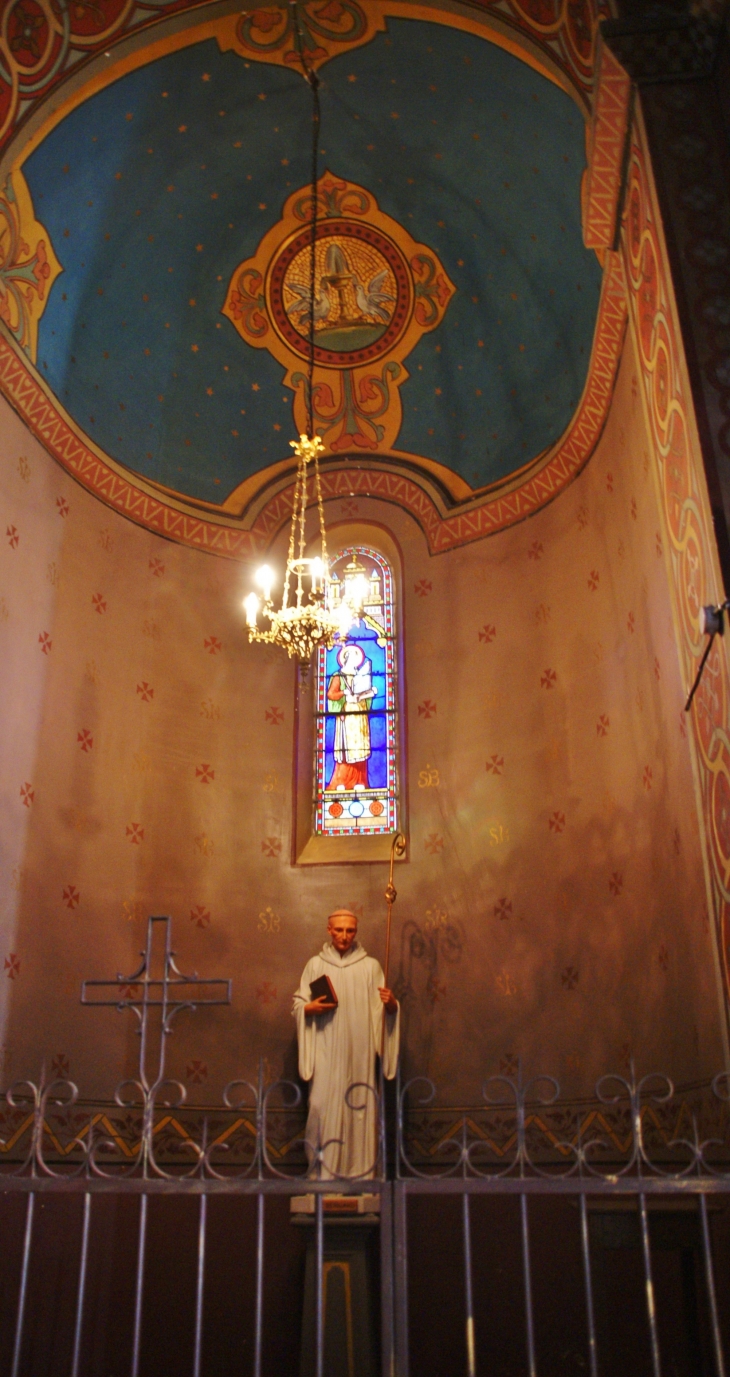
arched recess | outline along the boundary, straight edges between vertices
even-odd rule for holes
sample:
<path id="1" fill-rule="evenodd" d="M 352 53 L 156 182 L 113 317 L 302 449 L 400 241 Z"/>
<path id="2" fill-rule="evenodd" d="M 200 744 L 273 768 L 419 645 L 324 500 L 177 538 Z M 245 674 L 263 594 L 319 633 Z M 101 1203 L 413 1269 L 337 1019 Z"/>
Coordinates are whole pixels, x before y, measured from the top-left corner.
<path id="1" fill-rule="evenodd" d="M 315 810 L 318 804 L 321 815 L 322 801 L 317 799 L 316 755 L 319 747 L 317 730 L 319 705 L 317 700 L 318 674 L 314 665 L 306 676 L 298 675 L 295 706 L 295 755 L 293 793 L 292 863 L 303 865 L 377 862 L 389 860 L 392 834 L 391 830 L 357 834 L 348 830 L 337 836 L 315 827 Z M 377 522 L 337 523 L 328 530 L 329 557 L 331 566 L 343 551 L 358 548 L 369 550 L 380 556 L 390 572 L 392 583 L 393 710 L 390 726 L 393 736 L 393 765 L 396 796 L 391 818 L 394 826 L 407 837 L 406 752 L 405 722 L 406 692 L 404 644 L 402 553 L 393 534 Z M 371 793 L 378 802 L 377 791 L 367 790 L 369 803 Z"/>

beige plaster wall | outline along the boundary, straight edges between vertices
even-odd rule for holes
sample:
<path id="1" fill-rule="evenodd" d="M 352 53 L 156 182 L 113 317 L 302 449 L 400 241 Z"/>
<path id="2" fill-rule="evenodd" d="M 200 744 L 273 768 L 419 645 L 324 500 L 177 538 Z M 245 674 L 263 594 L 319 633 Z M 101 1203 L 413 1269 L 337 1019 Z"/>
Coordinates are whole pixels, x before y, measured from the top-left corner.
<path id="1" fill-rule="evenodd" d="M 478 1097 L 482 1077 L 523 1058 L 529 1070 L 555 1073 L 569 1093 L 585 1093 L 598 1075 L 635 1057 L 640 1072 L 660 1067 L 686 1082 L 721 1068 L 720 1020 L 677 658 L 631 342 L 627 342 L 613 408 L 597 452 L 581 476 L 555 503 L 513 530 L 434 559 L 409 515 L 377 500 L 329 504 L 327 521 L 373 521 L 389 528 L 403 553 L 409 861 L 397 868 L 393 976 L 403 997 L 407 1069 L 434 1075 L 447 1102 Z M 170 1047 L 170 1070 L 188 1082 L 191 1099 L 211 1100 L 230 1077 L 253 1074 L 260 1054 L 271 1076 L 295 1068 L 290 998 L 306 958 L 320 945 L 328 908 L 344 901 L 361 907 L 363 944 L 383 958 L 385 866 L 291 865 L 294 672 L 283 654 L 247 643 L 240 602 L 250 583 L 247 569 L 151 536 L 98 503 L 61 472 L 3 403 L 0 409 L 0 987 L 4 1024 L 5 1077 L 37 1074 L 44 1056 L 99 1095 L 133 1067 L 137 1046 L 129 1014 L 78 1008 L 79 980 L 134 970 L 148 913 L 171 913 L 181 969 L 233 977 L 233 1008 L 183 1015 Z"/>

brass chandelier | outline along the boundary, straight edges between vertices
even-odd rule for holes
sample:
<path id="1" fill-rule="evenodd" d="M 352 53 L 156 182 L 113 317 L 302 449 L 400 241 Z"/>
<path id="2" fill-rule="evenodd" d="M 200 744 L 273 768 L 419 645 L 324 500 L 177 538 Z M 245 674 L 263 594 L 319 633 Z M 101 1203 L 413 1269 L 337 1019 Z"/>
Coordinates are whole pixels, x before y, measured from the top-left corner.
<path id="1" fill-rule="evenodd" d="M 252 592 L 244 601 L 250 641 L 257 640 L 279 646 L 306 667 L 316 647 L 323 644 L 331 648 L 338 636 L 345 636 L 361 611 L 356 602 L 359 589 L 353 589 L 354 596 L 338 598 L 339 582 L 330 578 L 318 458 L 324 447 L 319 436 L 301 435 L 299 441 L 291 442 L 297 457 L 297 470 L 287 559 L 281 606 L 277 611 L 270 597 L 275 575 L 268 565 L 263 565 L 256 573 L 256 581 L 263 592 L 263 609 L 256 593 Z M 308 481 L 308 466 L 311 462 L 314 470 L 314 487 L 319 517 L 321 556 L 305 557 L 305 527 Z M 257 622 L 260 609 L 271 625 L 267 629 L 259 629 Z"/>
<path id="2" fill-rule="evenodd" d="M 317 192 L 320 113 L 318 75 L 306 59 L 297 8 L 292 6 L 298 53 L 312 97 L 311 227 L 307 394 L 308 410 L 308 433 L 291 443 L 297 458 L 297 466 L 288 551 L 281 606 L 275 610 L 271 595 L 276 575 L 267 564 L 258 569 L 255 579 L 263 594 L 263 607 L 255 591 L 244 599 L 250 641 L 256 640 L 279 646 L 306 668 L 315 650 L 322 645 L 332 647 L 338 637 L 344 638 L 361 613 L 365 594 L 357 580 L 333 581 L 330 577 L 319 464 L 319 456 L 325 449 L 314 428 L 313 399 L 313 380 L 315 357 L 315 280 L 318 215 Z M 305 532 L 310 463 L 313 470 L 314 494 L 318 510 L 321 555 L 305 558 Z M 269 628 L 258 628 L 259 611 L 269 623 Z"/>

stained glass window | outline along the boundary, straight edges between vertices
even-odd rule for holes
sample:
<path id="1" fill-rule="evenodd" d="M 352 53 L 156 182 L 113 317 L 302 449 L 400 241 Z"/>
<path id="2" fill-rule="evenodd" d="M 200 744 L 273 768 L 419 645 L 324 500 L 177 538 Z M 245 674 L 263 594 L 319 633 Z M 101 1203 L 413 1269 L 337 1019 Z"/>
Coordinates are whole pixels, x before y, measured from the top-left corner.
<path id="1" fill-rule="evenodd" d="M 394 590 L 392 570 L 381 554 L 370 547 L 357 545 L 341 551 L 331 565 L 331 575 L 341 586 L 352 577 L 368 583 L 361 618 L 332 649 L 321 648 L 317 653 L 315 695 L 315 803 L 314 832 L 320 835 L 375 835 L 396 831 L 398 805 L 396 712 L 397 706 Z"/>

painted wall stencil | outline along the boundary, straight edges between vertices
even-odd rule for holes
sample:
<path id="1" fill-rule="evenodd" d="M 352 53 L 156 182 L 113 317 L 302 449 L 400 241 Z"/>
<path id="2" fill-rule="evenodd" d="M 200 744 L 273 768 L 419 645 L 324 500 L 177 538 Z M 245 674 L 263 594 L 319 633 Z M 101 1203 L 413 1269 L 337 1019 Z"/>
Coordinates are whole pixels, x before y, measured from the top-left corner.
<path id="1" fill-rule="evenodd" d="M 633 128 L 622 244 L 631 310 L 663 524 L 656 551 L 663 552 L 673 596 L 677 643 L 685 690 L 691 685 L 705 643 L 700 620 L 703 605 L 721 600 L 722 579 L 718 561 L 711 506 L 704 473 L 669 266 L 646 143 L 643 118 L 639 115 Z M 714 914 L 715 934 L 722 967 L 728 1023 L 730 1028 L 730 752 L 727 727 L 730 680 L 727 651 L 715 642 L 691 711 L 697 778 L 704 816 L 705 863 Z M 681 714 L 681 728 L 687 731 L 687 719 Z"/>
<path id="2" fill-rule="evenodd" d="M 13 176 L 8 175 L 0 194 L 0 317 L 24 352 L 35 362 L 39 321 L 54 282 L 61 270 L 46 230 L 36 219 L 29 191 L 22 173 L 16 170 Z"/>
<path id="3" fill-rule="evenodd" d="M 343 550 L 331 566 L 336 580 L 365 579 L 367 588 L 362 617 L 351 630 L 344 645 L 318 651 L 315 692 L 316 718 L 315 747 L 315 832 L 323 835 L 392 833 L 398 826 L 397 805 L 395 634 L 393 575 L 384 557 L 370 547 L 358 546 Z"/>
<path id="4" fill-rule="evenodd" d="M 300 42 L 309 66 L 315 70 L 339 52 L 369 42 L 372 37 L 386 27 L 385 8 L 371 4 L 364 7 L 355 0 L 327 0 L 322 4 L 315 0 L 300 6 L 298 13 L 299 35 L 295 32 L 294 15 L 291 5 L 284 0 L 284 3 L 243 11 L 235 26 L 235 46 L 246 57 L 269 63 L 275 63 L 301 70 Z"/>
<path id="5" fill-rule="evenodd" d="M 440 325 L 455 289 L 436 254 L 381 211 L 369 190 L 327 173 L 318 182 L 314 306 L 316 361 L 313 388 L 315 428 L 332 454 L 355 448 L 371 451 L 392 447 L 400 429 L 402 412 L 399 389 L 408 376 L 402 361 L 426 332 Z M 255 255 L 235 269 L 223 309 L 247 344 L 266 349 L 287 368 L 285 383 L 294 390 L 294 418 L 297 431 L 307 430 L 308 382 L 305 369 L 308 353 L 312 195 L 302 187 L 287 199 L 281 219 L 263 238 Z"/>

